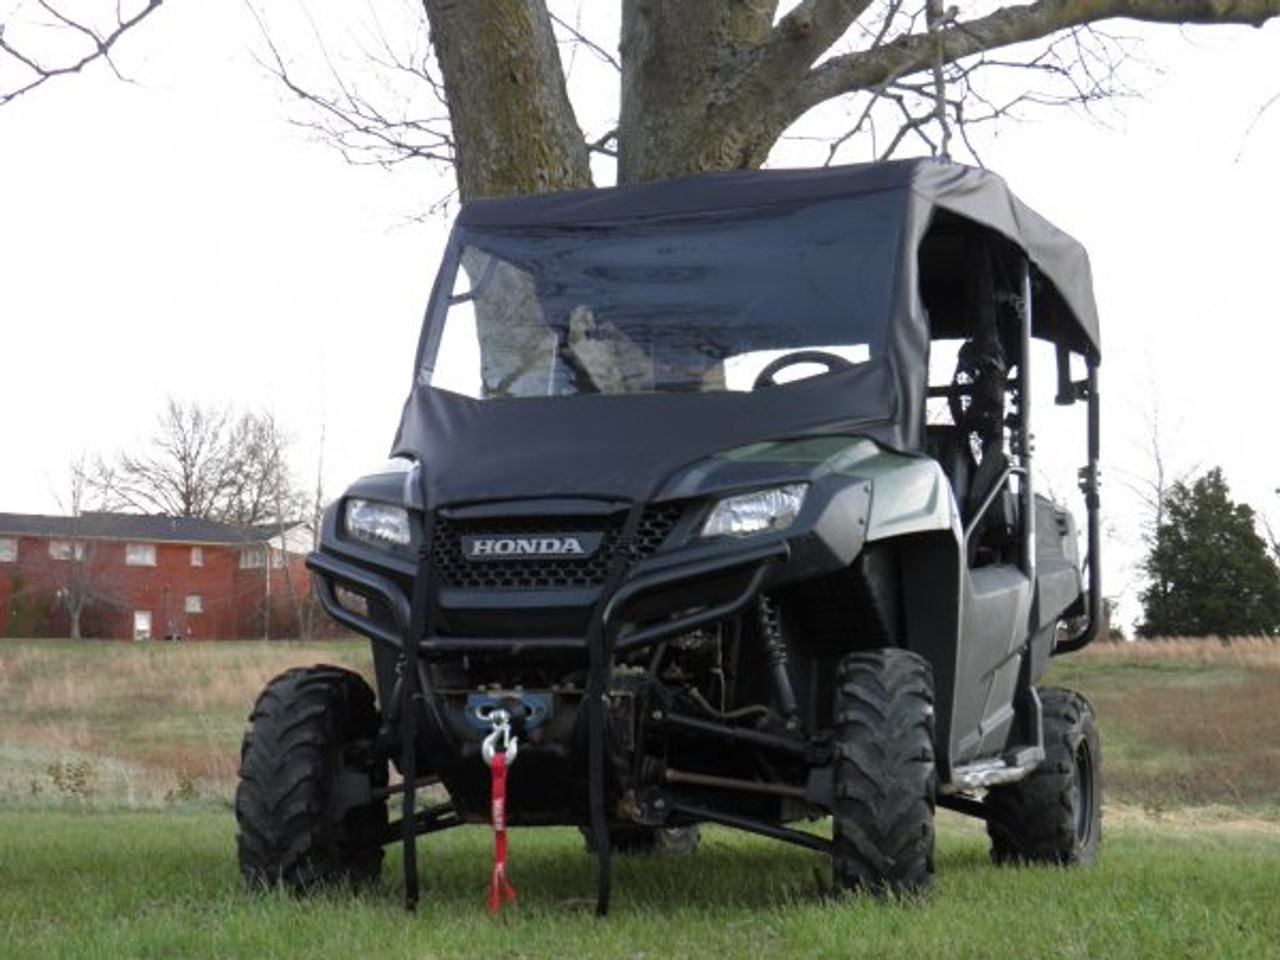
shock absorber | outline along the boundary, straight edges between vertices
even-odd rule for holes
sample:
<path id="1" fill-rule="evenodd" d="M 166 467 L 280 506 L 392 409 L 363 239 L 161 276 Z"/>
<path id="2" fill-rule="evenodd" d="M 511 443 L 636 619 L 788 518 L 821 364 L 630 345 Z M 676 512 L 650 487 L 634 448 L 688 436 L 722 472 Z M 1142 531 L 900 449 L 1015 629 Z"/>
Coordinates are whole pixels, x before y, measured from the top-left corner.
<path id="1" fill-rule="evenodd" d="M 779 609 L 766 597 L 762 594 L 758 600 L 756 613 L 764 650 L 771 674 L 779 709 L 788 728 L 793 730 L 798 722 L 798 705 L 787 667 L 788 658 L 783 639 Z"/>

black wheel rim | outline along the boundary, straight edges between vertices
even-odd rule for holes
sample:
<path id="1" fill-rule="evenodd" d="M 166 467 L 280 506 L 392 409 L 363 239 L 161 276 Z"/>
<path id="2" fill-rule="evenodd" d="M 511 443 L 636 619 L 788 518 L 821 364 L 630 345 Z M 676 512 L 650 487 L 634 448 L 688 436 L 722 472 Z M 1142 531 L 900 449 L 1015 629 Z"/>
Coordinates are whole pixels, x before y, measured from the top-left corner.
<path id="1" fill-rule="evenodd" d="M 1092 838 L 1095 810 L 1094 772 L 1090 747 L 1087 738 L 1083 738 L 1077 748 L 1075 754 L 1076 777 L 1075 792 L 1075 816 L 1074 831 L 1079 847 L 1086 847 Z"/>

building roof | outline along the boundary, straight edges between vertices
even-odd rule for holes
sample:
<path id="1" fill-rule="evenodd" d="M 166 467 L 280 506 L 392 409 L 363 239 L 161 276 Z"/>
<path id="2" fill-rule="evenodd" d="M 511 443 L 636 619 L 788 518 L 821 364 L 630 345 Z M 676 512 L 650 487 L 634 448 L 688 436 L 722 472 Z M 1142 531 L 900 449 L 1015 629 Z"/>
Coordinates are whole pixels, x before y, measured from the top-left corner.
<path id="1" fill-rule="evenodd" d="M 278 526 L 245 527 L 197 518 L 90 512 L 77 517 L 0 513 L 0 535 L 14 535 L 68 539 L 100 539 L 139 542 L 234 545 L 264 543 L 281 532 Z M 286 528 L 297 526 L 291 522 Z"/>

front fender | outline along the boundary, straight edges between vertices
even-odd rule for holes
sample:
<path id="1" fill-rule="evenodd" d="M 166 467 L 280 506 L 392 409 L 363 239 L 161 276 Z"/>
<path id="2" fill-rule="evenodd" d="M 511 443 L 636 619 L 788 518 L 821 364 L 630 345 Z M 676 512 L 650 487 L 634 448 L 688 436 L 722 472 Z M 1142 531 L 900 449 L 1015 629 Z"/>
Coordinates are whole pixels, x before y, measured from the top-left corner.
<path id="1" fill-rule="evenodd" d="M 880 452 L 860 463 L 852 472 L 872 482 L 872 492 L 866 541 L 873 542 L 922 533 L 953 531 L 958 538 L 962 535 L 959 516 L 951 486 L 940 466 L 933 460 L 885 452 Z"/>

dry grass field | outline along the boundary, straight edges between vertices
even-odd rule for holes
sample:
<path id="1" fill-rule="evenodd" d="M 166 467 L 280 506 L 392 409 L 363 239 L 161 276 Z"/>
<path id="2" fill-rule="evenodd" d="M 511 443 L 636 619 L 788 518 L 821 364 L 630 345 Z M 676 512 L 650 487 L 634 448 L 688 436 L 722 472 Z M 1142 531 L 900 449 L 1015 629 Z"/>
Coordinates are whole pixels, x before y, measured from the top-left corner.
<path id="1" fill-rule="evenodd" d="M 340 663 L 362 671 L 370 666 L 367 648 L 361 641 L 304 645 L 277 642 L 177 643 L 39 641 L 0 641 L 0 804 L 90 803 L 144 808 L 200 799 L 230 799 L 234 791 L 240 738 L 256 695 L 271 677 L 293 665 L 315 662 Z"/>
<path id="2" fill-rule="evenodd" d="M 1078 655 L 1055 661 L 1050 680 L 1080 689 L 1093 701 L 1103 735 L 1104 773 L 1109 800 L 1138 806 L 1156 817 L 1184 807 L 1228 807 L 1280 817 L 1280 641 L 1268 638 L 1230 639 L 1183 639 L 1095 645 Z"/>
<path id="3" fill-rule="evenodd" d="M 239 741 L 257 691 L 275 674 L 298 663 L 331 662 L 367 672 L 371 666 L 366 646 L 358 641 L 305 644 L 251 642 L 190 644 L 46 641 L 0 641 L 0 805 L 64 804 L 152 808 L 193 801 L 229 802 L 234 790 Z M 1159 817 L 1186 808 L 1227 808 L 1280 821 L 1280 642 L 1262 638 L 1225 641 L 1213 639 L 1101 644 L 1054 662 L 1048 681 L 1079 689 L 1093 701 L 1102 730 L 1108 803 Z"/>

